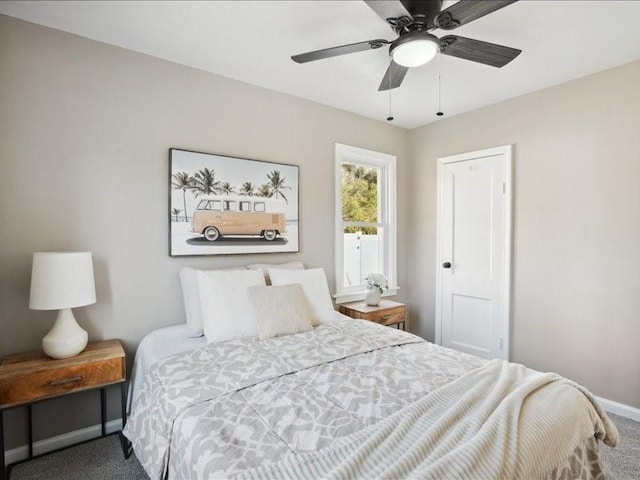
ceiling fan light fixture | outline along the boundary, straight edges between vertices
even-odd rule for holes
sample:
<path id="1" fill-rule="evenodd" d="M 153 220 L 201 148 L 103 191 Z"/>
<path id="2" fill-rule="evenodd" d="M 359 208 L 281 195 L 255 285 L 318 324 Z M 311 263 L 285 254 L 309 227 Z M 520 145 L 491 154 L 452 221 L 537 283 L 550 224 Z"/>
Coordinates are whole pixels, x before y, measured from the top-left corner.
<path id="1" fill-rule="evenodd" d="M 438 39 L 434 36 L 426 33 L 416 32 L 416 34 L 409 34 L 402 37 L 392 44 L 390 51 L 393 61 L 399 65 L 406 67 L 416 67 L 425 64 L 434 58 L 439 49 Z"/>

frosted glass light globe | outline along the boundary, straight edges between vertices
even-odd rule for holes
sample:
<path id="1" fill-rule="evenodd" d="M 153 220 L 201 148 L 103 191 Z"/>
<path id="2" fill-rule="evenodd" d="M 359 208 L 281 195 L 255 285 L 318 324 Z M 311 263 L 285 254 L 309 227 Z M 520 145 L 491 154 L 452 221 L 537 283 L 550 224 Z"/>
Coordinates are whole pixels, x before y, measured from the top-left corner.
<path id="1" fill-rule="evenodd" d="M 423 34 L 418 37 L 414 36 L 402 38 L 398 45 L 392 46 L 391 53 L 394 62 L 401 66 L 410 67 L 416 67 L 425 64 L 434 58 L 439 48 L 434 36 L 427 34 Z"/>

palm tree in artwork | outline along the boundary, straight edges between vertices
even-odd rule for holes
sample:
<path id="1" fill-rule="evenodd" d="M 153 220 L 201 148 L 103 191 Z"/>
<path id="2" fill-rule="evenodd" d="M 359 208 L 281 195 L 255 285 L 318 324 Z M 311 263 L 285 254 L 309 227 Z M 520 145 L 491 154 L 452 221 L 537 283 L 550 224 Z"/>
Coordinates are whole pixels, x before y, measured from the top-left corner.
<path id="1" fill-rule="evenodd" d="M 269 184 L 264 184 L 259 187 L 258 186 L 257 194 L 258 196 L 267 198 L 272 196 L 271 185 Z"/>
<path id="2" fill-rule="evenodd" d="M 177 172 L 172 175 L 172 187 L 178 190 L 182 190 L 183 196 L 183 204 L 185 216 L 185 222 L 187 222 L 186 195 L 187 190 L 193 189 L 195 180 L 189 173 L 183 171 Z"/>
<path id="3" fill-rule="evenodd" d="M 191 188 L 196 197 L 203 195 L 215 194 L 219 193 L 220 186 L 221 182 L 215 180 L 215 171 L 205 168 L 198 171 L 194 176 L 194 182 Z"/>
<path id="4" fill-rule="evenodd" d="M 285 185 L 286 177 L 281 177 L 280 171 L 274 170 L 267 175 L 267 176 L 271 190 L 271 196 L 276 198 L 281 197 L 288 203 L 288 199 L 287 198 L 281 190 L 287 189 L 291 189 L 291 187 Z"/>
<path id="5" fill-rule="evenodd" d="M 175 216 L 175 221 L 178 222 L 178 217 L 179 213 L 183 210 L 176 208 L 172 208 L 171 210 L 171 214 Z M 185 216 L 185 220 L 186 222 L 186 218 Z"/>
<path id="6" fill-rule="evenodd" d="M 219 193 L 226 194 L 230 194 L 235 193 L 235 187 L 234 187 L 228 182 L 222 182 L 219 188 Z"/>
<path id="7" fill-rule="evenodd" d="M 240 192 L 242 195 L 249 196 L 254 196 L 256 193 L 256 187 L 251 183 L 253 182 L 244 182 L 241 187 Z"/>

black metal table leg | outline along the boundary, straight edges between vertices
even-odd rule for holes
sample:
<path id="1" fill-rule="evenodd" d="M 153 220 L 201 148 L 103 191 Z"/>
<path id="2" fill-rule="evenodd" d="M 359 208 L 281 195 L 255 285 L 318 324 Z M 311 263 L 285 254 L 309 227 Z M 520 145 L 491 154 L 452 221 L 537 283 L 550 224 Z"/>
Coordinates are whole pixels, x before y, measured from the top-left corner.
<path id="1" fill-rule="evenodd" d="M 33 459 L 33 432 L 32 409 L 32 404 L 27 404 L 27 411 L 28 433 L 28 459 Z"/>
<path id="2" fill-rule="evenodd" d="M 126 382 L 122 382 L 121 385 L 121 406 L 122 422 L 122 426 L 123 430 L 126 425 L 127 417 L 127 395 Z"/>
<path id="3" fill-rule="evenodd" d="M 101 429 L 102 437 L 106 437 L 106 388 L 102 388 L 100 389 L 101 395 Z"/>
<path id="4" fill-rule="evenodd" d="M 127 387 L 126 382 L 122 382 L 120 388 L 121 386 L 121 402 L 122 424 L 122 430 L 126 426 L 127 416 Z M 131 442 L 125 437 L 121 431 L 119 434 L 122 448 L 125 459 L 129 459 L 133 451 Z"/>
<path id="5" fill-rule="evenodd" d="M 5 461 L 4 434 L 4 426 L 3 422 L 4 410 L 0 410 L 0 480 L 6 480 L 8 477 L 6 470 Z"/>

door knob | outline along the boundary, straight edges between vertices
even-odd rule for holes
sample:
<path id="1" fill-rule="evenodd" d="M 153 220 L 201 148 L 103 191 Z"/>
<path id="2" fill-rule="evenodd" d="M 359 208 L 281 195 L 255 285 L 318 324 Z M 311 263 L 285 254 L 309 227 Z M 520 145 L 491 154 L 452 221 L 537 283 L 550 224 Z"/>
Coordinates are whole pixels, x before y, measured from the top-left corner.
<path id="1" fill-rule="evenodd" d="M 444 262 L 442 267 L 447 269 L 451 268 L 451 263 L 449 262 Z"/>

